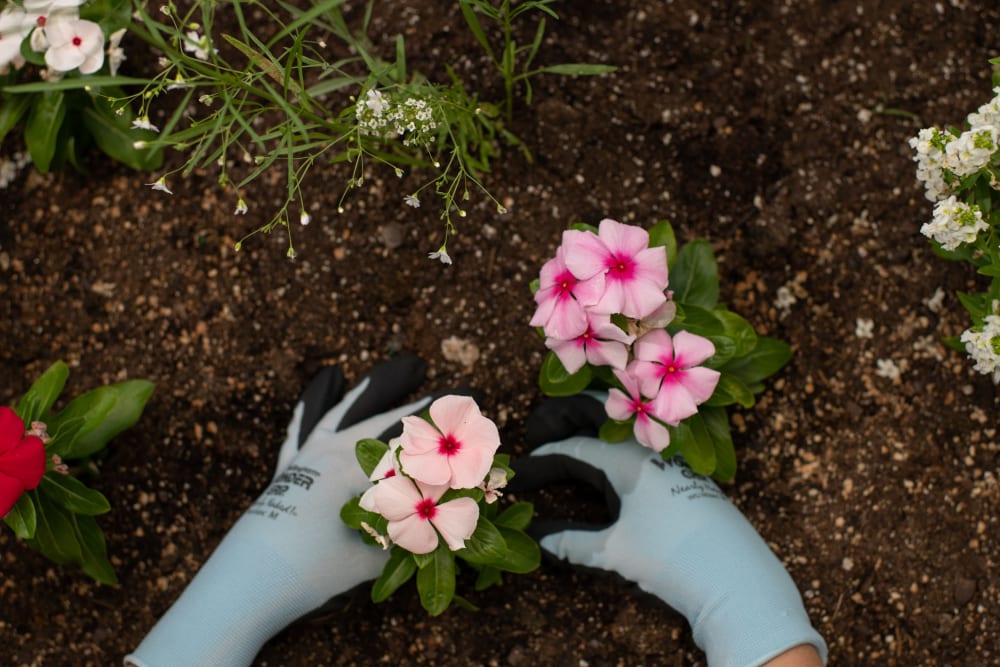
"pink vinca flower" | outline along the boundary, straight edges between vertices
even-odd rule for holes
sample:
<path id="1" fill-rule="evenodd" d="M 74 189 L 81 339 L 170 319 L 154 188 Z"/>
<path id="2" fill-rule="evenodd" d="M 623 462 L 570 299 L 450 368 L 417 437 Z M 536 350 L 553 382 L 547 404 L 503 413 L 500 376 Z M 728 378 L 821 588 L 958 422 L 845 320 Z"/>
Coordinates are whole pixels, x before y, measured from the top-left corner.
<path id="1" fill-rule="evenodd" d="M 104 61 L 104 35 L 99 25 L 90 21 L 78 19 L 53 19 L 46 24 L 45 33 L 50 45 L 45 53 L 46 64 L 54 70 L 65 72 L 78 68 L 81 74 L 91 74 L 100 69 Z"/>
<path id="2" fill-rule="evenodd" d="M 576 337 L 585 331 L 587 324 L 585 308 L 594 304 L 599 300 L 604 292 L 604 273 L 598 273 L 585 280 L 577 279 L 566 265 L 564 257 L 565 251 L 561 245 L 556 252 L 556 256 L 544 264 L 540 273 L 539 288 L 534 296 L 537 307 L 529 325 L 543 327 L 546 335 L 558 339 L 568 339 Z"/>
<path id="3" fill-rule="evenodd" d="M 400 438 L 394 438 L 389 441 L 387 450 L 374 469 L 369 477 L 369 481 L 373 482 L 373 486 L 366 490 L 362 495 L 359 501 L 360 507 L 368 511 L 375 511 L 374 500 L 374 496 L 378 482 L 395 476 L 399 473 L 396 469 L 396 454 L 400 444 Z"/>
<path id="4" fill-rule="evenodd" d="M 425 484 L 448 486 L 452 488 L 473 488 L 481 482 L 490 470 L 494 455 L 500 444 L 498 429 L 492 421 L 482 415 L 474 400 L 469 396 L 448 395 L 434 401 L 429 409 L 433 424 L 417 416 L 403 417 L 400 462 L 406 474 Z"/>
<path id="5" fill-rule="evenodd" d="M 39 484 L 46 470 L 46 455 L 42 439 L 35 435 L 26 435 L 24 423 L 11 408 L 5 406 L 0 408 L 0 517 L 6 516 L 24 492 L 36 488 Z"/>
<path id="6" fill-rule="evenodd" d="M 659 329 L 650 332 L 637 339 L 633 348 L 635 359 L 629 364 L 628 372 L 637 379 L 643 395 L 654 397 L 654 412 L 663 421 L 675 425 L 685 418 L 696 413 L 698 405 L 711 397 L 719 380 L 720 372 L 699 365 L 716 353 L 713 343 L 706 338 L 684 331 L 679 332 L 672 338 L 665 330 Z"/>
<path id="7" fill-rule="evenodd" d="M 413 553 L 420 554 L 428 553 L 436 549 L 439 542 L 439 533 L 452 551 L 460 550 L 475 530 L 479 514 L 478 504 L 472 499 L 464 496 L 438 505 L 439 498 L 448 490 L 447 486 L 426 485 L 401 475 L 397 475 L 383 480 L 376 486 L 375 503 L 376 511 L 388 520 L 387 532 L 390 539 L 401 547 Z"/>
<path id="8" fill-rule="evenodd" d="M 649 233 L 639 227 L 606 219 L 600 222 L 598 234 L 567 229 L 563 235 L 566 263 L 569 269 L 578 279 L 585 280 L 599 274 L 605 275 L 605 292 L 599 301 L 592 307 L 594 311 L 609 314 L 620 313 L 628 317 L 643 318 L 657 310 L 666 300 L 664 292 L 668 283 L 667 250 L 661 246 L 649 248 Z"/>
<path id="9" fill-rule="evenodd" d="M 605 405 L 607 414 L 613 419 L 624 422 L 635 416 L 634 432 L 637 442 L 657 452 L 663 451 L 670 443 L 669 431 L 654 418 L 651 401 L 644 400 L 639 390 L 637 380 L 624 371 L 615 370 L 614 374 L 623 385 L 627 394 L 616 388 L 610 389 Z"/>
<path id="10" fill-rule="evenodd" d="M 567 340 L 547 338 L 544 345 L 554 352 L 569 373 L 575 373 L 587 363 L 597 366 L 610 366 L 617 369 L 625 369 L 628 358 L 628 350 L 626 346 L 633 341 L 633 337 L 611 322 L 610 315 L 587 312 L 587 328 L 577 337 Z"/>

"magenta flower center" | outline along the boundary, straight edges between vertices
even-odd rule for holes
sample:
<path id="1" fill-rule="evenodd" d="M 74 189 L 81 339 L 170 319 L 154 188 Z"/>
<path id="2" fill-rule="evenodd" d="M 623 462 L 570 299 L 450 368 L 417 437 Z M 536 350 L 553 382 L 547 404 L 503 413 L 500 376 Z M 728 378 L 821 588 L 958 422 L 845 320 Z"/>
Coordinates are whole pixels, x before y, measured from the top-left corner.
<path id="1" fill-rule="evenodd" d="M 433 519 L 437 512 L 436 502 L 430 498 L 424 498 L 415 507 L 416 512 L 421 519 L 428 520 Z"/>
<path id="2" fill-rule="evenodd" d="M 72 40 L 72 44 L 75 46 L 79 47 L 82 43 L 82 39 L 78 36 L 74 36 Z"/>
<path id="3" fill-rule="evenodd" d="M 390 468 L 384 475 L 384 479 L 387 479 L 391 477 L 395 476 L 396 472 L 394 469 Z"/>
<path id="4" fill-rule="evenodd" d="M 450 457 L 456 454 L 461 448 L 461 444 L 452 434 L 448 434 L 441 437 L 439 441 L 439 454 Z"/>
<path id="5" fill-rule="evenodd" d="M 571 296 L 573 288 L 578 280 L 568 271 L 564 271 L 556 280 L 555 287 L 560 297 L 563 298 Z"/>
<path id="6" fill-rule="evenodd" d="M 36 25 L 40 28 L 44 28 L 46 24 L 46 17 L 44 16 L 39 16 L 36 20 Z"/>
<path id="7" fill-rule="evenodd" d="M 623 281 L 631 280 L 634 276 L 635 263 L 629 256 L 616 255 L 611 257 L 608 264 L 608 269 L 609 277 L 613 277 Z"/>

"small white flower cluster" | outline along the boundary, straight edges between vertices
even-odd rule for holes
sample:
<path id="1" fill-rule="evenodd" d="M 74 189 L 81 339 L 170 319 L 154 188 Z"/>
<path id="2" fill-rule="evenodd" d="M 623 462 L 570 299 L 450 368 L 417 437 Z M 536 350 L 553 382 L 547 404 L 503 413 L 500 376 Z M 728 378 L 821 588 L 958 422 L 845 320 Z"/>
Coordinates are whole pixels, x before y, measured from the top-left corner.
<path id="1" fill-rule="evenodd" d="M 6 73 L 11 67 L 22 68 L 26 62 L 21 53 L 21 42 L 28 40 L 31 50 L 43 54 L 48 70 L 42 74 L 43 78 L 50 81 L 57 80 L 62 73 L 78 69 L 81 74 L 92 74 L 102 67 L 105 60 L 104 33 L 97 23 L 79 18 L 79 7 L 86 0 L 25 0 L 21 5 L 10 3 L 0 13 L 0 73 Z M 120 45 L 123 30 L 117 32 L 109 38 L 108 55 L 112 76 L 125 57 Z"/>
<path id="2" fill-rule="evenodd" d="M 979 232 L 989 228 L 978 205 L 970 205 L 958 200 L 954 195 L 936 203 L 934 210 L 934 216 L 931 222 L 923 224 L 920 230 L 922 234 L 937 241 L 945 250 L 954 251 L 962 244 L 975 242 Z"/>
<path id="3" fill-rule="evenodd" d="M 949 194 L 952 187 L 949 176 L 962 177 L 973 174 L 989 164 L 993 155 L 1000 147 L 1000 87 L 994 89 L 996 96 L 967 117 L 968 129 L 957 136 L 934 127 L 922 129 L 916 137 L 910 139 L 909 144 L 916 152 L 914 159 L 917 163 L 917 179 L 925 185 L 925 196 L 931 201 L 937 201 L 943 196 Z"/>
<path id="4" fill-rule="evenodd" d="M 433 108 L 426 99 L 402 92 L 398 93 L 370 88 L 356 104 L 356 117 L 360 131 L 365 134 L 384 139 L 403 137 L 403 144 L 407 146 L 423 145 L 429 143 L 433 133 L 438 127 Z"/>
<path id="5" fill-rule="evenodd" d="M 965 344 L 966 350 L 975 362 L 974 369 L 980 373 L 992 374 L 994 383 L 1000 383 L 1000 315 L 993 314 L 985 316 L 981 331 L 970 329 L 963 332 L 960 338 L 961 342 Z"/>

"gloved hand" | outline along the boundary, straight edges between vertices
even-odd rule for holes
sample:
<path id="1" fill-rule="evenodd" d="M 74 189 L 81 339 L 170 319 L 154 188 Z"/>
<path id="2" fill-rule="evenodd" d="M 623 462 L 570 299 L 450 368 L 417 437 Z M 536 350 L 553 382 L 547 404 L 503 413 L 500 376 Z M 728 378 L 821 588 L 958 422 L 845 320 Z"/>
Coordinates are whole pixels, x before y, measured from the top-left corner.
<path id="1" fill-rule="evenodd" d="M 603 491 L 613 519 L 609 525 L 598 526 L 556 521 L 534 520 L 532 532 L 545 552 L 576 565 L 616 573 L 656 596 L 686 617 L 692 627 L 694 640 L 706 653 L 710 667 L 755 667 L 800 644 L 813 644 L 825 665 L 828 650 L 823 639 L 812 627 L 797 588 L 780 561 L 740 511 L 728 501 L 713 480 L 693 473 L 679 456 L 668 461 L 633 440 L 611 444 L 596 438 L 597 428 L 607 418 L 602 403 L 587 394 L 549 400 L 537 409 L 527 423 L 528 445 L 547 443 L 511 464 L 517 472 L 509 488 L 512 492 L 537 488 L 555 481 L 581 480 Z"/>
<path id="2" fill-rule="evenodd" d="M 137 667 L 247 667 L 266 641 L 291 623 L 320 608 L 339 595 L 379 575 L 387 558 L 385 553 L 364 543 L 358 534 L 344 525 L 338 516 L 343 503 L 370 486 L 355 457 L 355 443 L 363 437 L 386 437 L 387 429 L 400 429 L 399 420 L 428 406 L 431 396 L 393 410 L 385 411 L 421 385 L 427 365 L 415 356 L 399 356 L 376 367 L 332 409 L 344 386 L 343 374 L 331 367 L 324 368 L 307 389 L 295 409 L 272 483 L 238 520 L 176 602 L 125 661 Z"/>

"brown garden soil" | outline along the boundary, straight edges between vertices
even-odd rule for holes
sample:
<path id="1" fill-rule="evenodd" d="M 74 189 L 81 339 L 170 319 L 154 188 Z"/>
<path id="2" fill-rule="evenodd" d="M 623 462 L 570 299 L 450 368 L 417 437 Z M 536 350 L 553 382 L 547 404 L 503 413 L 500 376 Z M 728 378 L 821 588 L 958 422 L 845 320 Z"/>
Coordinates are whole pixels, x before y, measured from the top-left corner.
<path id="1" fill-rule="evenodd" d="M 285 234 L 255 236 L 236 254 L 233 242 L 265 221 L 282 199 L 281 174 L 248 190 L 250 215 L 233 217 L 234 193 L 218 191 L 213 173 L 171 179 L 172 197 L 143 187 L 153 179 L 93 156 L 90 175 L 25 172 L 4 191 L 0 246 L 0 403 L 9 404 L 53 361 L 64 358 L 72 368 L 66 396 L 127 378 L 153 379 L 158 387 L 138 425 L 115 440 L 91 484 L 107 495 L 114 509 L 101 520 L 121 585 L 97 586 L 75 569 L 56 567 L 3 531 L 0 535 L 0 663 L 44 666 L 119 664 L 182 591 L 228 529 L 267 484 L 297 396 L 321 364 L 338 364 L 352 380 L 399 350 L 415 351 L 430 363 L 426 391 L 470 384 L 482 391 L 484 411 L 499 423 L 507 452 L 524 454 L 524 420 L 541 399 L 535 380 L 545 348 L 527 323 L 534 308 L 528 286 L 570 222 L 611 218 L 647 226 L 671 219 L 682 241 L 707 237 L 719 255 L 723 300 L 767 334 L 789 341 L 796 354 L 752 409 L 732 412 L 740 470 L 727 492 L 785 562 L 836 665 L 1000 665 L 1000 631 L 996 387 L 940 341 L 969 325 L 954 292 L 985 287 L 969 267 L 938 259 L 918 230 L 932 211 L 915 179 L 909 140 L 922 126 L 956 124 L 992 96 L 988 58 L 997 55 L 1000 11 L 993 2 L 884 0 L 779 2 L 590 0 L 559 3 L 540 56 L 543 63 L 598 62 L 619 65 L 617 74 L 599 78 L 539 78 L 531 107 L 519 103 L 513 128 L 535 155 L 532 165 L 507 146 L 485 183 L 511 210 L 506 216 L 476 195 L 450 244 L 452 267 L 428 259 L 443 234 L 434 204 L 405 208 L 401 198 L 430 175 L 375 169 L 336 214 L 346 167 L 323 167 L 306 186 L 314 223 L 293 230 L 298 259 L 287 260 Z M 612 579 L 549 565 L 471 598 L 483 611 L 453 610 L 429 619 L 409 586 L 378 607 L 361 599 L 329 616 L 290 628 L 267 644 L 256 665 L 490 665 L 615 666 L 704 664 L 683 618 Z M 405 33 L 412 67 L 440 77 L 449 61 L 472 88 L 496 99 L 499 83 L 450 2 L 377 2 L 371 33 L 390 55 L 395 33 Z M 454 335 L 478 347 L 479 358 L 467 366 L 444 355 L 441 343 Z M 576 490 L 555 490 L 535 497 L 539 506 L 568 512 L 578 504 Z M 870 339 L 856 335 L 858 318 L 875 322 Z M 892 360 L 899 378 L 878 373 L 880 360 Z"/>

